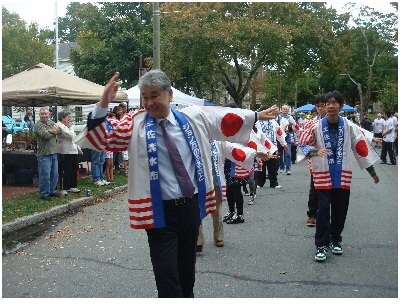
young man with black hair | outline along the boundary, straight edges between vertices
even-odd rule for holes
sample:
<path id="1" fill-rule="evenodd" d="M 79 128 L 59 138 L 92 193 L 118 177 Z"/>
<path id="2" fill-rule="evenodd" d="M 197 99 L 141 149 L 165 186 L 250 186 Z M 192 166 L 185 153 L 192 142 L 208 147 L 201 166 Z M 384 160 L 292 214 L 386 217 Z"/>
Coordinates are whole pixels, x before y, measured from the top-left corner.
<path id="1" fill-rule="evenodd" d="M 337 91 L 328 92 L 324 97 L 327 111 L 327 116 L 319 121 L 310 128 L 303 131 L 300 137 L 301 149 L 306 156 L 311 158 L 314 183 L 318 196 L 318 206 L 316 224 L 315 242 L 316 248 L 315 260 L 320 262 L 326 260 L 329 248 L 334 254 L 339 255 L 343 254 L 341 234 L 343 230 L 348 210 L 352 175 L 351 161 L 355 158 L 360 168 L 368 171 L 376 184 L 380 181 L 372 165 L 378 160 L 378 156 L 358 126 L 339 115 L 344 103 L 342 95 Z"/>

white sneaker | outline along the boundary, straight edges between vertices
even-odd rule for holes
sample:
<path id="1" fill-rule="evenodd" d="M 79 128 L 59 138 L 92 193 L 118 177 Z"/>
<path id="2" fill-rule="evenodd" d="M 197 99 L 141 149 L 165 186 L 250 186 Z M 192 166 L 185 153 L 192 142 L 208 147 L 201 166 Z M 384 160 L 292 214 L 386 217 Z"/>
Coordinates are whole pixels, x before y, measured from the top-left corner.
<path id="1" fill-rule="evenodd" d="M 288 175 L 291 175 L 291 172 L 289 171 L 288 170 L 286 174 Z"/>
<path id="2" fill-rule="evenodd" d="M 100 181 L 104 184 L 102 185 L 108 185 L 111 183 L 105 180 Z"/>
<path id="3" fill-rule="evenodd" d="M 281 185 L 277 185 L 276 187 L 275 185 L 275 189 L 281 189 L 283 187 Z"/>
<path id="4" fill-rule="evenodd" d="M 99 186 L 103 186 L 104 184 L 101 180 L 96 182 L 95 181 L 95 185 Z"/>
<path id="5" fill-rule="evenodd" d="M 66 191 L 70 192 L 77 193 L 81 191 L 77 188 L 70 188 L 70 189 Z"/>
<path id="6" fill-rule="evenodd" d="M 63 190 L 60 192 L 61 196 L 66 196 L 68 194 L 66 190 Z"/>

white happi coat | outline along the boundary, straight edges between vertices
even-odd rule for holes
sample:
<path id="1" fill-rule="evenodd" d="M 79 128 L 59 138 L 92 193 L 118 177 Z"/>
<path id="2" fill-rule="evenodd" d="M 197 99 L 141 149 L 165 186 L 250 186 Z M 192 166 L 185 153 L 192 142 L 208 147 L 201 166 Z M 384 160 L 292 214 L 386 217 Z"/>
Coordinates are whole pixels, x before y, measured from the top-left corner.
<path id="1" fill-rule="evenodd" d="M 341 181 L 341 189 L 350 189 L 350 186 L 352 178 L 352 172 L 351 163 L 355 158 L 361 170 L 369 167 L 379 160 L 379 157 L 364 134 L 358 126 L 345 118 L 342 118 L 344 122 L 344 138 L 342 162 L 342 171 L 340 175 L 336 177 L 332 177 L 329 166 L 327 157 L 323 157 L 315 156 L 311 158 L 311 172 L 313 176 L 314 184 L 315 189 L 333 189 L 333 178 L 339 178 Z M 325 147 L 325 141 L 324 143 L 322 118 L 309 127 L 306 123 L 306 127 L 302 132 L 299 137 L 300 144 L 303 146 L 311 146 L 317 149 Z M 304 150 L 301 146 L 300 148 Z"/>
<path id="2" fill-rule="evenodd" d="M 103 150 L 122 151 L 127 149 L 131 160 L 129 164 L 128 191 L 130 226 L 135 229 L 147 229 L 156 228 L 154 218 L 150 180 L 145 127 L 147 113 L 142 110 L 135 114 L 123 115 L 119 121 L 109 123 L 104 120 L 95 128 L 88 132 L 86 127 L 79 136 L 77 140 L 81 146 L 99 150 Z M 249 141 L 251 130 L 254 124 L 256 116 L 254 111 L 230 108 L 190 106 L 180 110 L 189 122 L 194 132 L 198 144 L 203 165 L 203 172 L 205 179 L 206 193 L 198 193 L 206 197 L 205 208 L 207 214 L 216 212 L 216 208 L 212 168 L 210 139 L 240 143 L 245 145 Z M 90 126 L 90 119 L 87 126 Z"/>

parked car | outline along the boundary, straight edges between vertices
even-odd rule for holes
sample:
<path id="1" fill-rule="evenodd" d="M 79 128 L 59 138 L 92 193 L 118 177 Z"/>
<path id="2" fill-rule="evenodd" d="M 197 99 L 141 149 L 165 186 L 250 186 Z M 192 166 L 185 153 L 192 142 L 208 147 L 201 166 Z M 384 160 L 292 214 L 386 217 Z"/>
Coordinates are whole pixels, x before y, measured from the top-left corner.
<path id="1" fill-rule="evenodd" d="M 87 120 L 82 120 L 84 121 L 76 122 L 73 127 L 75 132 L 80 132 L 84 129 L 87 124 Z"/>

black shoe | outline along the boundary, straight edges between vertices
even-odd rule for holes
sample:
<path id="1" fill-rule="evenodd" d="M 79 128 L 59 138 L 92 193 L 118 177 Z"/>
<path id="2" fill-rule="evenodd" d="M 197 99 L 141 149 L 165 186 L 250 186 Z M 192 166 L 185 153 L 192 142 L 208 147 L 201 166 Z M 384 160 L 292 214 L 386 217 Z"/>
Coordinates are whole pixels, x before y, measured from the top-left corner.
<path id="1" fill-rule="evenodd" d="M 40 198 L 43 200 L 50 201 L 51 200 L 50 196 L 41 196 Z"/>
<path id="2" fill-rule="evenodd" d="M 383 161 L 379 164 L 387 164 L 387 161 Z"/>
<path id="3" fill-rule="evenodd" d="M 386 163 L 389 165 L 396 165 L 396 162 L 392 162 L 390 163 Z"/>
<path id="4" fill-rule="evenodd" d="M 232 218 L 227 220 L 226 223 L 229 224 L 233 224 L 244 223 L 244 220 L 243 215 L 238 215 Z"/>
<path id="5" fill-rule="evenodd" d="M 225 222 L 230 219 L 233 218 L 233 217 L 235 213 L 236 212 L 231 212 L 229 211 L 223 218 L 223 222 Z"/>
<path id="6" fill-rule="evenodd" d="M 49 194 L 50 197 L 61 197 L 61 194 L 57 192 Z"/>

